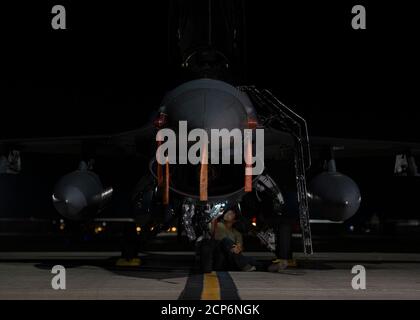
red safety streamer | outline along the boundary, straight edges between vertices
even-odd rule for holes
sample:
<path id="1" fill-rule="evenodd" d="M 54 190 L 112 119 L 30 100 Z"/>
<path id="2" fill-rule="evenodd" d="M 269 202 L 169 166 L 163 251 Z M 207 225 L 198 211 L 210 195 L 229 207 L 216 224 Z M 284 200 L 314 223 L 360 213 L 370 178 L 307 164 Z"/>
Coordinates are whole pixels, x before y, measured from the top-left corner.
<path id="1" fill-rule="evenodd" d="M 208 145 L 204 144 L 202 150 L 201 162 L 200 175 L 200 201 L 207 201 L 208 199 L 208 157 L 207 146 Z"/>

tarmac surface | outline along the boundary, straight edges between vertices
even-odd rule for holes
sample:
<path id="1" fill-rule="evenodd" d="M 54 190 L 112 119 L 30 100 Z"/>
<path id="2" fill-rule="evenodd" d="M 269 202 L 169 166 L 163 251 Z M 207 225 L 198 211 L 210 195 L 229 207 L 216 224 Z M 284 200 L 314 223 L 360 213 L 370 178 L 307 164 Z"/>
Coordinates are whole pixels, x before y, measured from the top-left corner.
<path id="1" fill-rule="evenodd" d="M 299 266 L 276 273 L 270 273 L 265 270 L 272 258 L 271 254 L 258 252 L 246 254 L 253 256 L 258 263 L 258 270 L 253 272 L 221 271 L 205 274 L 200 274 L 194 270 L 194 255 L 190 252 L 149 252 L 140 255 L 141 266 L 119 267 L 115 265 L 118 256 L 118 252 L 5 252 L 0 254 L 0 299 L 151 299 L 155 300 L 168 299 L 203 299 L 207 300 L 230 299 L 359 299 L 420 299 L 420 254 L 338 253 L 318 253 L 308 258 L 302 255 L 294 254 Z M 55 275 L 50 271 L 54 265 L 63 265 L 66 270 L 66 290 L 54 290 L 51 283 Z M 354 265 L 363 265 L 366 271 L 366 289 L 353 290 L 352 285 L 352 278 L 356 275 L 351 272 Z"/>

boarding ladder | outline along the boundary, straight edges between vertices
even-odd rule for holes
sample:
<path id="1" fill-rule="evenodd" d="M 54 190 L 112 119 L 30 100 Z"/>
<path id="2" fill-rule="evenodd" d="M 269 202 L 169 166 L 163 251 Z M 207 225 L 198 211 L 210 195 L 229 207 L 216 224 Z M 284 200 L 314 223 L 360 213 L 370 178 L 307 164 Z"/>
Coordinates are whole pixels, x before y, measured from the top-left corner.
<path id="1" fill-rule="evenodd" d="M 256 109 L 260 120 L 264 127 L 272 127 L 290 133 L 293 137 L 295 141 L 294 156 L 295 174 L 296 178 L 297 196 L 304 254 L 313 254 L 308 203 L 308 198 L 306 184 L 305 172 L 311 165 L 311 160 L 307 125 L 305 120 L 277 99 L 269 90 L 265 89 L 260 90 L 253 86 L 242 86 L 238 89 L 248 94 Z"/>

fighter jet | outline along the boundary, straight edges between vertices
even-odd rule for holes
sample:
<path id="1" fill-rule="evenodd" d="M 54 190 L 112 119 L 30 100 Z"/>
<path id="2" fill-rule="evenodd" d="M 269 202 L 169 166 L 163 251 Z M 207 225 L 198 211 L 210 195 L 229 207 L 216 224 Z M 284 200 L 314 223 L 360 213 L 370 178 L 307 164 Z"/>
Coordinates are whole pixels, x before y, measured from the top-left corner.
<path id="1" fill-rule="evenodd" d="M 313 253 L 310 224 L 310 218 L 343 221 L 353 216 L 360 207 L 361 193 L 355 181 L 337 170 L 336 158 L 352 155 L 403 154 L 409 158 L 406 168 L 401 165 L 397 169 L 411 175 L 418 175 L 413 158 L 420 150 L 420 145 L 411 143 L 350 140 L 309 136 L 305 119 L 281 102 L 270 90 L 250 85 L 235 85 L 235 77 L 240 71 L 244 34 L 243 22 L 240 17 L 242 2 L 219 3 L 227 26 L 225 32 L 215 32 L 212 1 L 205 2 L 206 6 L 199 6 L 197 1 L 178 1 L 172 9 L 169 22 L 174 64 L 180 68 L 182 77 L 188 79 L 168 92 L 156 108 L 154 120 L 139 129 L 119 134 L 54 138 L 9 139 L 0 141 L 3 155 L 0 163 L 1 177 L 5 182 L 8 176 L 18 174 L 25 164 L 20 155 L 34 153 L 77 155 L 83 159 L 74 172 L 66 173 L 58 180 L 50 197 L 55 209 L 65 218 L 81 222 L 100 217 L 110 203 L 116 190 L 114 186 L 104 186 L 100 176 L 95 172 L 96 158 L 116 157 L 148 160 L 135 188 L 130 193 L 129 213 L 140 226 L 154 226 L 155 233 L 165 229 L 177 218 L 190 241 L 197 242 L 210 237 L 211 222 L 218 218 L 227 207 L 236 206 L 250 227 L 253 215 L 247 207 L 250 203 L 269 203 L 269 210 L 262 212 L 263 220 L 257 233 L 261 235 L 268 230 L 279 233 L 274 225 L 284 223 L 275 218 L 290 214 L 295 215 L 299 221 L 304 253 Z M 247 140 L 240 135 L 243 157 L 251 155 L 264 168 L 257 174 L 249 174 L 250 165 L 246 162 L 224 164 L 208 162 L 214 152 L 224 151 L 223 144 L 216 150 L 206 143 L 198 163 L 180 162 L 182 141 L 175 141 L 175 148 L 178 152 L 175 160 L 158 161 L 157 152 L 166 140 L 159 137 L 163 129 L 171 129 L 177 136 L 181 135 L 180 123 L 187 123 L 187 136 L 199 128 L 208 133 L 212 130 L 225 130 L 229 132 L 250 130 L 253 139 Z M 324 171 L 307 182 L 307 173 L 314 158 L 325 161 Z M 257 130 L 264 132 L 263 157 L 259 159 L 256 154 L 258 147 Z M 229 159 L 233 159 L 237 150 L 231 148 L 232 137 L 228 138 Z M 187 154 L 197 142 L 185 141 Z M 221 42 L 226 43 L 223 51 L 219 49 Z M 221 33 L 228 41 L 220 41 Z M 204 14 L 208 19 L 196 19 Z M 272 249 L 272 242 L 266 245 Z"/>

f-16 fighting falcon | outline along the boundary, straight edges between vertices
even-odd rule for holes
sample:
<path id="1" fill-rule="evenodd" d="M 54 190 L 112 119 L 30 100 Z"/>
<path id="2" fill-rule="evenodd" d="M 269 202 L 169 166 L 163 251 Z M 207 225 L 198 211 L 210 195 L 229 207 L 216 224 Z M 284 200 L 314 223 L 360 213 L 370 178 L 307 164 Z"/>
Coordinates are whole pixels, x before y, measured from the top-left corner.
<path id="1" fill-rule="evenodd" d="M 310 218 L 343 221 L 353 216 L 360 206 L 361 196 L 358 185 L 349 177 L 340 173 L 335 160 L 349 152 L 353 155 L 372 153 L 403 154 L 412 160 L 420 148 L 415 144 L 335 139 L 309 136 L 306 120 L 284 104 L 269 90 L 241 83 L 242 69 L 245 58 L 245 22 L 243 18 L 243 1 L 190 0 L 186 1 L 173 1 L 169 17 L 169 57 L 179 83 L 156 104 L 154 119 L 139 129 L 114 135 L 105 135 L 36 139 L 17 139 L 1 140 L 0 176 L 5 186 L 26 165 L 22 155 L 34 153 L 78 155 L 83 161 L 74 164 L 75 171 L 62 175 L 50 196 L 55 208 L 64 218 L 80 222 L 97 219 L 111 206 L 118 207 L 121 202 L 113 200 L 120 186 L 104 185 L 95 170 L 103 158 L 131 159 L 129 165 L 146 162 L 142 175 L 136 176 L 137 184 L 129 193 L 129 200 L 118 210 L 129 214 L 141 228 L 149 230 L 152 236 L 169 227 L 175 220 L 179 220 L 178 232 L 183 232 L 198 248 L 213 238 L 212 227 L 228 208 L 235 207 L 243 232 L 257 236 L 276 257 L 270 270 L 275 271 L 287 266 L 291 258 L 290 244 L 293 224 L 298 222 L 304 253 L 313 254 Z M 324 171 L 307 182 L 307 172 L 314 158 L 325 162 Z M 130 259 L 136 257 L 138 247 L 123 251 L 124 258 Z M 409 174 L 417 174 L 412 161 L 408 161 Z M 225 161 L 213 161 L 219 153 Z M 214 129 L 220 134 L 214 142 Z"/>

